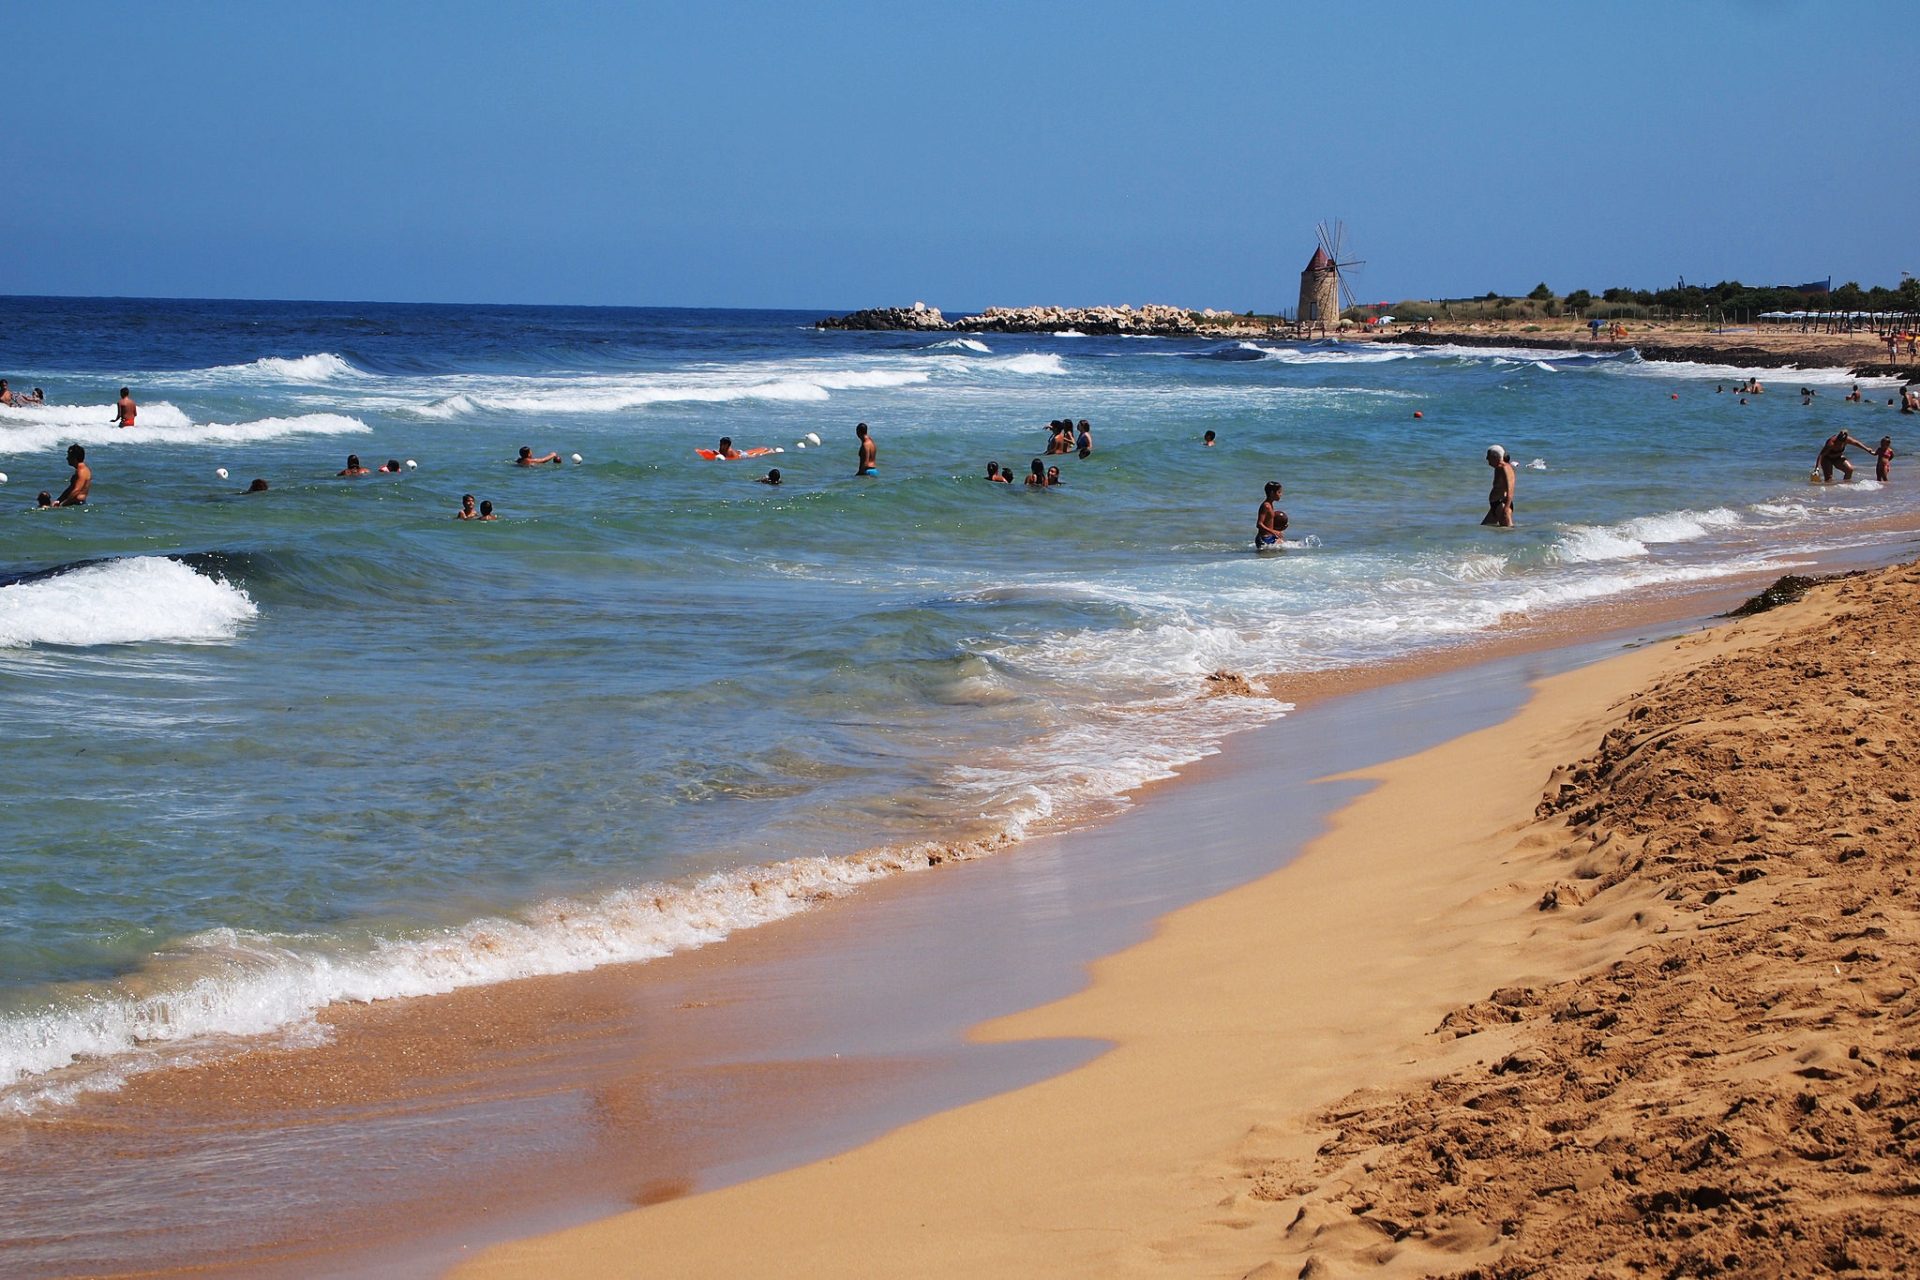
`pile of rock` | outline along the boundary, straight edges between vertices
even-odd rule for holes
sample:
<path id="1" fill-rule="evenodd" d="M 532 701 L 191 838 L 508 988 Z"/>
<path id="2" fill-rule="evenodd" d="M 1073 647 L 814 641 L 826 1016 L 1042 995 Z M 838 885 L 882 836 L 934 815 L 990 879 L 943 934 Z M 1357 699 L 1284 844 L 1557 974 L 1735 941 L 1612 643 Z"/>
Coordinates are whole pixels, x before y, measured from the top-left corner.
<path id="1" fill-rule="evenodd" d="M 816 322 L 816 328 L 851 330 L 924 330 L 947 331 L 955 326 L 946 320 L 938 308 L 929 307 L 922 302 L 917 302 L 910 308 L 891 307 L 860 310 L 841 317 L 829 317 Z"/>

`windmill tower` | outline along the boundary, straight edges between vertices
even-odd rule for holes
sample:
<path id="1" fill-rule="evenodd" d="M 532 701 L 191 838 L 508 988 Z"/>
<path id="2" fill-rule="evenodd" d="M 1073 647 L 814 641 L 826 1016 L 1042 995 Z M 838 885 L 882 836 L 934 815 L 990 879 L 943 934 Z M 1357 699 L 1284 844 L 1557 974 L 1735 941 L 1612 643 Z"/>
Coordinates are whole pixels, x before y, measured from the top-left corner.
<path id="1" fill-rule="evenodd" d="M 1325 222 L 1317 224 L 1317 244 L 1314 254 L 1302 272 L 1296 326 L 1302 336 L 1327 333 L 1330 327 L 1337 325 L 1343 306 L 1353 306 L 1355 301 L 1344 277 L 1347 269 L 1364 265 L 1363 261 L 1346 257 L 1343 223 L 1336 221 L 1331 235 Z"/>

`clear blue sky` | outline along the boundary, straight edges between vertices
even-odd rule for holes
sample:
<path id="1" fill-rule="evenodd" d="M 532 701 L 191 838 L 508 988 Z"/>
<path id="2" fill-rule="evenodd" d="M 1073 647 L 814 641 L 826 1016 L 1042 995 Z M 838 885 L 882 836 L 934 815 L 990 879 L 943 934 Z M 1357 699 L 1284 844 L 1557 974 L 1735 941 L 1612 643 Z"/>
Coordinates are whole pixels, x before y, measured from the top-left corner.
<path id="1" fill-rule="evenodd" d="M 604 3 L 64 3 L 12 5 L 6 20 L 0 292 L 23 293 L 844 308 L 925 300 L 940 306 L 1163 301 L 1240 309 L 1291 306 L 1318 219 L 1345 218 L 1368 299 L 1670 283 L 1675 279 L 1897 283 L 1902 269 L 1920 273 L 1920 82 L 1910 5 L 1789 0 L 1461 4 Z"/>

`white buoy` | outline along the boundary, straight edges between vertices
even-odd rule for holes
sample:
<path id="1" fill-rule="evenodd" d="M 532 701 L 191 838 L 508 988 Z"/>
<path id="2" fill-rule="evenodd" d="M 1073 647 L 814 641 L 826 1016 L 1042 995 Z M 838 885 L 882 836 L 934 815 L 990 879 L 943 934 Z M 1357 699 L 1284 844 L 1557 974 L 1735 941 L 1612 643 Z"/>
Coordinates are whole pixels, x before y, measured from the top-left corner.
<path id="1" fill-rule="evenodd" d="M 805 450 L 808 446 L 804 441 L 796 442 L 796 448 L 800 450 Z"/>
<path id="2" fill-rule="evenodd" d="M 0 473 L 0 484 L 8 483 L 8 476 L 4 473 Z"/>
<path id="3" fill-rule="evenodd" d="M 772 451 L 776 454 L 783 454 L 785 451 L 784 447 L 775 447 Z"/>
<path id="4" fill-rule="evenodd" d="M 216 468 L 216 476 L 223 481 L 229 479 L 229 471 L 225 468 Z"/>
<path id="5" fill-rule="evenodd" d="M 582 463 L 583 459 L 581 454 L 576 452 L 570 455 L 572 462 L 577 465 Z"/>
<path id="6" fill-rule="evenodd" d="M 809 432 L 806 437 L 809 443 L 817 446 L 822 443 L 818 433 Z"/>
<path id="7" fill-rule="evenodd" d="M 418 466 L 417 461 L 412 459 L 407 459 L 405 465 L 408 470 L 416 470 Z"/>

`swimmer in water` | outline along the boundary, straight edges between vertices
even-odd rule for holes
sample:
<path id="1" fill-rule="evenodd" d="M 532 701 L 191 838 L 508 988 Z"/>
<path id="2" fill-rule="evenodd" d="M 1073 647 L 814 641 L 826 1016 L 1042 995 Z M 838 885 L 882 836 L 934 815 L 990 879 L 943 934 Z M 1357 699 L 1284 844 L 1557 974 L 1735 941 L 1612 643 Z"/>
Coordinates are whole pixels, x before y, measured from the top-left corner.
<path id="1" fill-rule="evenodd" d="M 757 479 L 755 482 L 771 486 L 779 486 L 782 482 L 781 474 L 778 468 L 771 468 L 765 476 Z"/>
<path id="2" fill-rule="evenodd" d="M 1090 427 L 1088 420 L 1083 419 L 1078 422 L 1078 431 L 1076 439 L 1077 456 L 1083 460 L 1089 457 L 1093 450 L 1093 442 Z"/>
<path id="3" fill-rule="evenodd" d="M 137 407 L 128 387 L 123 386 L 119 391 L 119 396 L 116 406 L 115 426 L 122 429 L 134 427 L 137 413 Z"/>
<path id="4" fill-rule="evenodd" d="M 480 513 L 477 518 L 482 521 L 492 521 L 498 519 L 494 512 L 493 503 L 489 500 L 481 502 L 479 509 Z"/>
<path id="5" fill-rule="evenodd" d="M 1254 544 L 1256 549 L 1278 546 L 1289 524 L 1289 517 L 1276 505 L 1283 493 L 1283 486 L 1279 481 L 1265 483 L 1263 500 L 1256 513 L 1256 533 Z"/>
<path id="6" fill-rule="evenodd" d="M 77 444 L 69 447 L 66 456 L 67 463 L 74 469 L 69 484 L 50 505 L 57 507 L 85 505 L 89 495 L 92 473 L 85 461 L 85 449 Z"/>
<path id="7" fill-rule="evenodd" d="M 363 466 L 357 454 L 349 454 L 345 468 L 335 474 L 339 477 L 355 477 L 373 474 L 371 470 Z"/>
<path id="8" fill-rule="evenodd" d="M 722 436 L 719 441 L 715 453 L 719 459 L 729 460 L 738 459 L 742 455 L 733 445 L 731 437 Z"/>
<path id="9" fill-rule="evenodd" d="M 1210 448 L 1215 446 L 1216 440 L 1216 431 L 1212 429 L 1208 429 L 1204 434 L 1202 443 L 1204 447 Z"/>
<path id="10" fill-rule="evenodd" d="M 1816 458 L 1815 467 L 1823 482 L 1831 482 L 1836 469 L 1842 472 L 1843 482 L 1850 482 L 1853 477 L 1853 467 L 1846 455 L 1846 450 L 1851 447 L 1870 454 L 1876 452 L 1852 437 L 1844 428 L 1822 444 Z"/>
<path id="11" fill-rule="evenodd" d="M 1046 482 L 1046 466 L 1040 458 L 1036 458 L 1031 461 L 1030 470 L 1024 481 L 1025 486 L 1045 488 Z"/>
<path id="12" fill-rule="evenodd" d="M 520 446 L 514 465 L 526 467 L 547 464 L 560 464 L 563 460 L 558 453 L 553 452 L 537 457 L 533 456 L 531 448 L 527 446 Z"/>
<path id="13" fill-rule="evenodd" d="M 386 474 L 399 473 L 405 469 L 397 459 L 389 459 L 378 469 L 380 473 Z"/>
<path id="14" fill-rule="evenodd" d="M 40 491 L 37 497 L 36 504 L 37 508 L 51 508 L 53 505 L 53 500 L 51 494 L 47 491 Z"/>
<path id="15" fill-rule="evenodd" d="M 461 505 L 454 518 L 461 520 L 474 520 L 480 518 L 475 506 L 475 495 L 468 493 L 462 496 Z"/>
<path id="16" fill-rule="evenodd" d="M 1489 511 L 1480 523 L 1484 526 L 1514 527 L 1514 497 L 1516 470 L 1503 447 L 1497 445 L 1487 448 L 1486 459 L 1494 474 L 1489 494 Z"/>
<path id="17" fill-rule="evenodd" d="M 1010 470 L 1001 468 L 997 461 L 990 461 L 988 465 L 986 479 L 992 483 L 1008 484 L 1012 483 Z"/>
<path id="18" fill-rule="evenodd" d="M 246 493 L 259 493 L 268 491 L 270 487 L 268 481 L 263 478 L 255 478 L 248 486 Z"/>
<path id="19" fill-rule="evenodd" d="M 1046 487 L 1059 487 L 1062 482 L 1058 465 L 1047 467 L 1045 481 Z"/>
<path id="20" fill-rule="evenodd" d="M 16 395 L 10 388 L 7 379 L 0 378 L 0 405 L 14 405 L 17 401 Z"/>
<path id="21" fill-rule="evenodd" d="M 877 443 L 870 437 L 868 425 L 863 422 L 856 425 L 855 432 L 858 441 L 856 477 L 870 477 L 877 476 Z"/>

